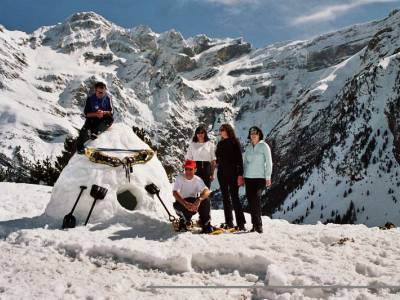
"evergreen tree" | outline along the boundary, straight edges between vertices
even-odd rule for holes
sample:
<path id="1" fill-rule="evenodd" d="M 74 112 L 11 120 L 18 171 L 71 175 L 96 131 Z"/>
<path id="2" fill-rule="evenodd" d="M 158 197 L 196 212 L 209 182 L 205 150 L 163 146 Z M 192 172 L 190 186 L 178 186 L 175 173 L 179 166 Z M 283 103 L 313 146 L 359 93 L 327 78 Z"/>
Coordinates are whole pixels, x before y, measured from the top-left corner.
<path id="1" fill-rule="evenodd" d="M 45 157 L 47 158 L 41 161 L 37 161 L 32 167 L 30 171 L 31 177 L 31 183 L 38 184 L 53 186 L 56 181 L 57 180 L 60 173 L 53 165 L 49 157 Z"/>
<path id="2" fill-rule="evenodd" d="M 353 201 L 351 201 L 348 209 L 343 217 L 341 221 L 341 224 L 354 224 L 357 219 L 356 216 L 356 210 Z"/>
<path id="3" fill-rule="evenodd" d="M 21 153 L 21 146 L 16 146 L 13 151 L 12 157 L 12 161 L 10 162 L 10 166 L 7 167 L 5 174 L 5 180 L 12 182 L 21 183 L 29 183 L 29 167 L 30 165 L 24 159 Z"/>
<path id="4" fill-rule="evenodd" d="M 166 172 L 169 179 L 171 181 L 175 174 L 175 171 L 174 166 L 170 164 L 162 158 L 166 157 L 165 156 L 165 149 L 163 152 L 163 148 L 153 143 L 147 132 L 142 128 L 137 127 L 132 125 L 132 129 L 135 134 L 143 141 L 147 144 L 148 144 L 151 149 L 155 151 L 157 151 L 157 155 L 161 162 Z"/>
<path id="5" fill-rule="evenodd" d="M 0 167 L 0 182 L 2 182 L 6 181 L 6 172 L 4 168 L 2 167 Z"/>
<path id="6" fill-rule="evenodd" d="M 334 223 L 339 224 L 341 224 L 341 219 L 340 215 L 336 215 L 336 217 L 334 221 Z"/>
<path id="7" fill-rule="evenodd" d="M 132 129 L 135 134 L 143 141 L 147 144 L 149 145 L 149 147 L 155 151 L 157 151 L 157 146 L 152 143 L 151 139 L 146 131 L 142 128 L 136 127 L 137 126 L 132 126 Z"/>
<path id="8" fill-rule="evenodd" d="M 38 184 L 42 184 L 52 186 L 54 185 L 60 175 L 62 171 L 68 163 L 71 158 L 75 153 L 76 149 L 76 139 L 69 136 L 64 140 L 64 149 L 61 155 L 56 157 L 54 165 L 48 156 L 45 160 L 38 161 L 30 167 L 30 173 L 31 183 Z"/>
<path id="9" fill-rule="evenodd" d="M 64 149 L 62 152 L 61 156 L 57 156 L 56 158 L 55 167 L 59 173 L 60 174 L 61 172 L 75 153 L 76 149 L 76 142 L 77 138 L 72 138 L 74 137 L 67 136 L 67 137 L 64 142 Z M 58 178 L 59 174 L 57 177 Z"/>

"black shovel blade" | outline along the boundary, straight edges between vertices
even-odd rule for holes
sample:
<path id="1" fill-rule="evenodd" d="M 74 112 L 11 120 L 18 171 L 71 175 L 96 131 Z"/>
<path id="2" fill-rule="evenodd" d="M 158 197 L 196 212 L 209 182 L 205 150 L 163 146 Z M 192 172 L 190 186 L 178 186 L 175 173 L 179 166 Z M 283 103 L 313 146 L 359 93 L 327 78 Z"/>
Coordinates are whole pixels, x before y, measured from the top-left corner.
<path id="1" fill-rule="evenodd" d="M 146 185 L 145 188 L 148 193 L 154 195 L 154 194 L 158 194 L 160 191 L 160 189 L 153 183 Z"/>
<path id="2" fill-rule="evenodd" d="M 62 229 L 71 228 L 75 228 L 76 224 L 76 218 L 70 213 L 66 215 L 65 216 L 63 220 Z"/>
<path id="3" fill-rule="evenodd" d="M 108 191 L 106 188 L 93 184 L 90 193 L 90 195 L 94 198 L 98 200 L 103 200 L 106 195 Z"/>

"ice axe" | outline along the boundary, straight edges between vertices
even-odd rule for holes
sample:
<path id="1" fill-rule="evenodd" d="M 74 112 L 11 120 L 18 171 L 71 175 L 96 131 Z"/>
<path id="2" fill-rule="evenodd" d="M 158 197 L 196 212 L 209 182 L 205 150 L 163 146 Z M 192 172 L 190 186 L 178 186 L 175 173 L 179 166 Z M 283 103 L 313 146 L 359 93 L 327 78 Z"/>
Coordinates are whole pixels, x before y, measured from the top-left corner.
<path id="1" fill-rule="evenodd" d="M 94 201 L 92 205 L 86 220 L 85 222 L 85 226 L 86 226 L 88 222 L 95 205 L 97 200 L 103 200 L 106 195 L 108 191 L 106 188 L 93 184 L 91 189 L 90 194 L 94 199 Z"/>
<path id="2" fill-rule="evenodd" d="M 76 225 L 76 219 L 73 215 L 73 213 L 80 198 L 83 192 L 87 187 L 88 186 L 80 186 L 80 192 L 71 211 L 71 212 L 64 216 L 62 227 L 62 229 L 69 228 L 74 228 Z"/>
<path id="3" fill-rule="evenodd" d="M 171 214 L 160 197 L 159 192 L 160 194 L 160 189 L 153 183 L 146 185 L 145 188 L 148 193 L 152 195 L 157 195 L 158 198 L 167 212 L 169 217 L 169 221 L 173 223 L 177 220 L 176 219 L 175 216 L 171 215 Z"/>

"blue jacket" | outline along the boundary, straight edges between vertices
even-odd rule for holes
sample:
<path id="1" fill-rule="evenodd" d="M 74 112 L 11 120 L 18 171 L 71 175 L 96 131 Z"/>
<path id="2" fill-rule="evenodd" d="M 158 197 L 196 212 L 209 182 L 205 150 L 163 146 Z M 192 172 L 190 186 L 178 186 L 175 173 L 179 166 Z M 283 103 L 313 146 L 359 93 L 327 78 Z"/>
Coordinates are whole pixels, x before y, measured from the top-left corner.
<path id="1" fill-rule="evenodd" d="M 261 141 L 254 146 L 250 142 L 246 147 L 244 155 L 244 178 L 263 178 L 267 180 L 271 180 L 272 168 L 272 159 L 270 147 L 263 141 Z"/>
<path id="2" fill-rule="evenodd" d="M 95 94 L 93 94 L 87 98 L 86 103 L 84 110 L 84 114 L 86 115 L 89 113 L 96 112 L 99 110 L 107 111 L 111 111 L 111 113 L 113 113 L 113 109 L 112 102 L 109 96 L 107 95 L 106 95 L 101 98 L 97 98 Z"/>

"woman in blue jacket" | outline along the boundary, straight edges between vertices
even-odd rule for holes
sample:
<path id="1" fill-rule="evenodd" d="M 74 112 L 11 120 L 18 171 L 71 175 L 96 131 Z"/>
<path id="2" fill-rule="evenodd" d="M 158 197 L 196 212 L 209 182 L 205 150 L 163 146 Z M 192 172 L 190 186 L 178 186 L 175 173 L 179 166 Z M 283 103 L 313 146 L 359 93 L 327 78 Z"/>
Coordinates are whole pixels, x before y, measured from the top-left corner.
<path id="1" fill-rule="evenodd" d="M 260 128 L 254 126 L 250 128 L 248 138 L 250 142 L 247 146 L 244 155 L 244 172 L 246 195 L 250 207 L 251 217 L 253 227 L 250 231 L 261 233 L 263 232 L 261 214 L 261 194 L 265 187 L 271 185 L 272 161 L 270 148 L 267 143 L 264 142 L 263 138 L 263 134 Z"/>

